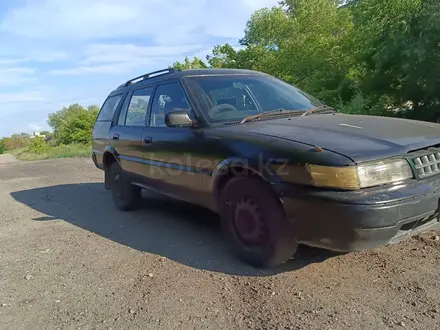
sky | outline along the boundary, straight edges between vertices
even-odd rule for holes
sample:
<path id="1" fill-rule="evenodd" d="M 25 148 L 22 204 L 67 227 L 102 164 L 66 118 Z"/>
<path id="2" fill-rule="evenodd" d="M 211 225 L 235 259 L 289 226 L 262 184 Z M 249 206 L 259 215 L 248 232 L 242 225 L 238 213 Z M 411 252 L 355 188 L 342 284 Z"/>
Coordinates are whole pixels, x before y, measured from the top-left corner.
<path id="1" fill-rule="evenodd" d="M 124 0 L 0 0 L 0 137 L 14 133 L 47 130 L 47 115 L 73 103 L 79 103 L 85 106 L 93 104 L 101 105 L 110 91 L 126 80 L 145 73 L 165 68 L 177 61 L 183 61 L 185 56 L 205 58 L 211 51 L 214 45 L 228 43 L 238 46 L 238 41 L 243 35 L 246 23 L 252 13 L 259 8 L 277 5 L 278 0 Z"/>

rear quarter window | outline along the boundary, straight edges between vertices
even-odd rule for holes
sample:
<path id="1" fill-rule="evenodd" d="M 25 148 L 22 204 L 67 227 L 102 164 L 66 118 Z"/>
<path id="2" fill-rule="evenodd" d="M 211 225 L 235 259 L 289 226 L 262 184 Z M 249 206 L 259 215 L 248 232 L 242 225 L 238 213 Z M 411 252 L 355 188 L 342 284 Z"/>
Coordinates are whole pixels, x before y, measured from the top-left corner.
<path id="1" fill-rule="evenodd" d="M 116 110 L 122 98 L 123 94 L 118 95 L 112 96 L 107 98 L 102 107 L 98 116 L 97 121 L 112 121 Z"/>

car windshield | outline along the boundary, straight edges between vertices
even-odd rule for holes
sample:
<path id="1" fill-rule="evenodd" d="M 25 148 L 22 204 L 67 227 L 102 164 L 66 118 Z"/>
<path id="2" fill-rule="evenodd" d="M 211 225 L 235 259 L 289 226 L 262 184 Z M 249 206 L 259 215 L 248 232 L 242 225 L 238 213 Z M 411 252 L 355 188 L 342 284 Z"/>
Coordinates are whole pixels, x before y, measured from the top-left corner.
<path id="1" fill-rule="evenodd" d="M 227 75 L 191 76 L 186 78 L 192 88 L 200 97 L 205 109 L 205 115 L 211 123 L 218 123 L 235 122 L 240 121 L 244 118 L 270 111 L 277 110 L 296 110 L 305 111 L 323 105 L 320 101 L 304 92 L 287 83 L 268 75 L 248 75 L 231 74 Z"/>

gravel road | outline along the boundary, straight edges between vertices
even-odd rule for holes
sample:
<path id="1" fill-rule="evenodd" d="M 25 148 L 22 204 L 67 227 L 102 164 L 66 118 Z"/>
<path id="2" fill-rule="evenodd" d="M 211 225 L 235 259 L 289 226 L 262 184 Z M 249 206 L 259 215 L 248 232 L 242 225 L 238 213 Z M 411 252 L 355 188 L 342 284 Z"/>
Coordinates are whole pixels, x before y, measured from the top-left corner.
<path id="1" fill-rule="evenodd" d="M 87 159 L 69 159 L 22 163 L 0 155 L 0 329 L 291 329 L 436 329 L 440 323 L 440 248 L 439 231 L 419 236 L 399 244 L 367 252 L 338 255 L 321 250 L 303 247 L 296 258 L 277 270 L 263 271 L 246 266 L 230 255 L 220 235 L 218 218 L 208 211 L 153 195 L 145 195 L 143 209 L 130 213 L 124 213 L 113 209 L 110 193 L 103 189 L 103 174 Z"/>

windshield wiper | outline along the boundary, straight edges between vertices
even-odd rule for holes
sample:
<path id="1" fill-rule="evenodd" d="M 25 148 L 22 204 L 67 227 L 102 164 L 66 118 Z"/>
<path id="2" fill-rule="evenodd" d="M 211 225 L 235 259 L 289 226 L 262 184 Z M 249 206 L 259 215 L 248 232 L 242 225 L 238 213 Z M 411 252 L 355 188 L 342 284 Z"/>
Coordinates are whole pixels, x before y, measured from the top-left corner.
<path id="1" fill-rule="evenodd" d="M 281 108 L 282 109 L 277 109 L 268 111 L 258 114 L 253 115 L 243 118 L 240 122 L 241 124 L 254 120 L 271 116 L 275 116 L 296 113 L 300 113 L 304 111 L 305 110 L 288 110 Z"/>
<path id="2" fill-rule="evenodd" d="M 243 118 L 240 122 L 241 124 L 254 120 L 272 116 L 276 116 L 288 114 L 297 114 L 301 113 L 301 116 L 306 116 L 310 114 L 326 112 L 330 112 L 332 113 L 337 111 L 333 108 L 326 105 L 323 105 L 318 107 L 306 110 L 299 109 L 291 110 L 287 110 L 283 108 L 268 111 L 258 114 L 253 115 Z"/>
<path id="3" fill-rule="evenodd" d="M 337 111 L 333 108 L 326 105 L 323 105 L 321 106 L 307 110 L 302 114 L 301 115 L 301 116 L 305 116 L 316 113 L 328 112 L 333 113 Z"/>

